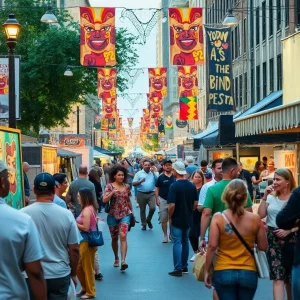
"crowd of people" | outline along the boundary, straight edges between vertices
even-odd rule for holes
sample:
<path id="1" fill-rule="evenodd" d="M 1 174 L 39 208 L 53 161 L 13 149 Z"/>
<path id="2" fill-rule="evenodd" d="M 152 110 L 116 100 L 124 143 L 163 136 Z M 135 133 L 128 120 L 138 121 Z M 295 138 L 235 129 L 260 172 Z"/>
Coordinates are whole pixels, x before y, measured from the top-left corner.
<path id="1" fill-rule="evenodd" d="M 129 268 L 126 258 L 128 248 L 127 235 L 131 227 L 140 220 L 141 230 L 153 229 L 155 225 L 152 219 L 158 206 L 159 220 L 162 232 L 162 243 L 173 242 L 173 270 L 169 271 L 170 276 L 180 277 L 189 272 L 189 261 L 193 262 L 198 254 L 206 253 L 205 276 L 205 287 L 214 288 L 213 298 L 222 300 L 253 299 L 258 285 L 258 272 L 253 253 L 254 247 L 266 252 L 275 300 L 284 300 L 285 292 L 289 299 L 300 299 L 300 239 L 297 235 L 300 212 L 300 187 L 296 187 L 293 175 L 289 169 L 275 169 L 274 161 L 264 158 L 256 163 L 253 174 L 243 168 L 243 164 L 232 158 L 216 159 L 209 165 L 207 161 L 201 161 L 199 167 L 192 157 L 186 157 L 186 161 L 165 159 L 157 163 L 147 158 L 132 160 L 125 158 L 114 164 L 102 166 L 96 163 L 90 170 L 82 164 L 78 170 L 78 178 L 69 184 L 67 174 L 59 173 L 53 175 L 46 173 L 38 174 L 34 180 L 33 187 L 35 202 L 18 211 L 11 208 L 3 200 L 9 192 L 8 167 L 0 160 L 0 223 L 4 229 L 0 234 L 0 243 L 3 250 L 0 254 L 0 294 L 6 299 L 66 299 L 79 280 L 82 289 L 76 293 L 82 299 L 90 299 L 96 296 L 95 280 L 102 280 L 97 247 L 89 247 L 89 234 L 97 229 L 98 215 L 104 209 L 107 214 L 107 223 L 111 237 L 111 245 L 114 256 L 113 267 L 118 268 L 123 272 Z M 25 194 L 26 205 L 29 203 L 30 186 L 26 175 Z M 257 214 L 252 212 L 253 202 L 258 198 L 260 203 Z M 23 168 L 25 175 L 30 165 L 24 162 Z M 133 207 L 135 203 L 140 215 L 135 216 Z M 194 252 L 189 255 L 190 246 Z"/>

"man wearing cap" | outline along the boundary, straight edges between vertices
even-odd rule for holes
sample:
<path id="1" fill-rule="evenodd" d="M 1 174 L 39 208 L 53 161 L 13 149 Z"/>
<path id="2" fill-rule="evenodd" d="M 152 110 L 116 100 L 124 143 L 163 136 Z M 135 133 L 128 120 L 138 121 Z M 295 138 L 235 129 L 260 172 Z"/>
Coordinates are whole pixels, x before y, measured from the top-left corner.
<path id="1" fill-rule="evenodd" d="M 71 278 L 76 287 L 77 282 L 76 275 L 77 266 L 79 258 L 79 251 L 77 229 L 75 220 L 71 212 L 53 203 L 56 183 L 53 176 L 48 173 L 42 173 L 37 175 L 34 181 L 34 193 L 36 196 L 36 202 L 28 207 L 22 209 L 23 212 L 31 216 L 39 232 L 41 241 L 45 249 L 46 254 L 42 259 L 42 264 L 47 285 L 47 299 L 50 300 L 66 299 Z"/>
<path id="2" fill-rule="evenodd" d="M 0 299 L 29 299 L 29 295 L 27 290 L 25 278 L 22 273 L 22 269 L 25 270 L 28 276 L 28 280 L 32 293 L 37 300 L 42 300 L 46 299 L 46 285 L 43 274 L 43 270 L 41 264 L 41 259 L 45 253 L 41 243 L 37 229 L 31 217 L 21 212 L 14 209 L 6 204 L 4 198 L 8 196 L 10 188 L 10 183 L 8 177 L 8 168 L 2 160 L 0 160 L 0 243 L 1 247 L 0 256 Z"/>
<path id="3" fill-rule="evenodd" d="M 168 195 L 168 203 L 169 205 L 168 210 L 169 222 L 172 227 L 173 251 L 174 270 L 168 274 L 172 276 L 181 276 L 188 273 L 189 240 L 189 233 L 192 223 L 192 211 L 197 208 L 197 191 L 195 186 L 189 180 L 185 179 L 186 172 L 184 162 L 178 161 L 173 164 L 173 173 L 176 180 L 170 187 Z"/>
<path id="4" fill-rule="evenodd" d="M 167 203 L 169 189 L 171 184 L 175 182 L 175 178 L 173 174 L 172 173 L 172 161 L 170 160 L 163 160 L 162 165 L 163 171 L 159 177 L 155 185 L 156 186 L 155 193 L 156 200 L 156 204 L 159 208 L 159 219 L 161 223 L 163 234 L 164 234 L 163 243 L 167 243 L 168 241 L 167 225 L 168 223 L 168 201 Z M 171 241 L 171 232 L 169 237 Z"/>
<path id="5" fill-rule="evenodd" d="M 56 204 L 62 207 L 67 209 L 67 207 L 66 203 L 63 199 L 63 195 L 65 192 L 68 186 L 68 182 L 67 175 L 64 173 L 57 173 L 53 175 L 56 184 L 55 189 L 55 193 L 53 201 Z"/>
<path id="6" fill-rule="evenodd" d="M 186 162 L 188 165 L 185 170 L 186 170 L 187 173 L 186 178 L 189 179 L 190 177 L 193 173 L 193 172 L 197 170 L 198 168 L 194 163 L 194 158 L 191 156 L 187 156 L 186 158 Z"/>
<path id="7" fill-rule="evenodd" d="M 155 190 L 155 184 L 158 178 L 157 172 L 156 174 L 154 169 L 151 165 L 149 160 L 143 160 L 143 169 L 135 174 L 133 181 L 133 186 L 137 188 L 137 199 L 140 209 L 140 213 L 142 226 L 142 230 L 146 230 L 146 224 L 151 230 L 153 227 L 151 221 L 156 208 L 156 202 L 154 190 Z M 147 204 L 149 207 L 149 213 L 146 219 L 146 208 Z"/>

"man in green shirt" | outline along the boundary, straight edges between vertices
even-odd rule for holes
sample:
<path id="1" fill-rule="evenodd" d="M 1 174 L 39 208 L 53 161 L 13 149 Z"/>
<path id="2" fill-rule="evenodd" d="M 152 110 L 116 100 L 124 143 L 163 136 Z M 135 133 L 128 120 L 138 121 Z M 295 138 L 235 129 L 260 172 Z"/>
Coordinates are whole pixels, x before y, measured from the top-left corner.
<path id="1" fill-rule="evenodd" d="M 222 166 L 223 180 L 210 187 L 209 188 L 206 195 L 205 201 L 203 205 L 203 211 L 201 221 L 201 230 L 199 248 L 202 248 L 206 246 L 205 235 L 207 229 L 210 223 L 211 217 L 217 212 L 221 212 L 225 210 L 226 206 L 222 199 L 222 195 L 224 191 L 226 186 L 228 185 L 231 180 L 238 178 L 239 174 L 239 166 L 236 160 L 232 158 L 227 158 L 223 160 Z M 248 198 L 245 207 L 248 211 L 252 211 L 252 201 L 250 196 L 248 192 Z"/>

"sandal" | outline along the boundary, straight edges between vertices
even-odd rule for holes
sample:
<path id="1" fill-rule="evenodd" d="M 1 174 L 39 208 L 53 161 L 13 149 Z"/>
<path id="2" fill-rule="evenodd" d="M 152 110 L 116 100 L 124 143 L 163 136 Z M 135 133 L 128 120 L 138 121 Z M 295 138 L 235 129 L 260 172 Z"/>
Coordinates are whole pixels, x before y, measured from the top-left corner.
<path id="1" fill-rule="evenodd" d="M 75 294 L 77 295 L 75 296 L 81 296 L 86 294 L 86 291 L 81 290 Z"/>
<path id="2" fill-rule="evenodd" d="M 119 270 L 123 271 L 127 269 L 128 268 L 128 264 L 125 262 L 124 261 L 121 265 L 121 269 Z"/>
<path id="3" fill-rule="evenodd" d="M 119 267 L 119 260 L 115 260 L 114 264 L 112 265 L 115 267 Z"/>
<path id="4" fill-rule="evenodd" d="M 85 295 L 80 298 L 82 299 L 93 299 L 96 297 L 92 296 Z"/>

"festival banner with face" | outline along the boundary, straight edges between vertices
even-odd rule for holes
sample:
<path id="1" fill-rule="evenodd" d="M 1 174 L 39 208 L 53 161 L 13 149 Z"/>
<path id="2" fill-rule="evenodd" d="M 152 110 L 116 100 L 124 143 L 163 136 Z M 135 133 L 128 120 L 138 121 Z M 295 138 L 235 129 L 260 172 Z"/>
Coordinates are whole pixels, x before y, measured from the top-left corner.
<path id="1" fill-rule="evenodd" d="M 116 34 L 115 29 L 115 8 L 102 8 L 80 7 L 80 61 L 83 66 L 100 66 L 98 67 L 112 66 L 116 65 L 115 42 L 115 38 Z"/>
<path id="2" fill-rule="evenodd" d="M 151 119 L 152 118 L 158 118 L 162 117 L 163 113 L 163 106 L 162 99 L 157 97 L 153 98 L 150 98 L 150 108 L 149 110 Z"/>
<path id="3" fill-rule="evenodd" d="M 97 69 L 98 79 L 98 98 L 102 99 L 109 98 L 116 98 L 116 93 L 117 85 L 116 78 L 117 72 L 116 68 L 99 68 Z"/>
<path id="4" fill-rule="evenodd" d="M 150 121 L 150 133 L 158 133 L 158 119 L 156 118 L 151 118 Z"/>
<path id="5" fill-rule="evenodd" d="M 104 118 L 116 118 L 117 113 L 116 110 L 116 104 L 107 104 L 103 103 L 102 108 L 102 114 Z"/>
<path id="6" fill-rule="evenodd" d="M 101 121 L 101 130 L 107 132 L 108 130 L 108 123 L 109 119 L 108 118 L 104 118 L 104 116 Z"/>
<path id="7" fill-rule="evenodd" d="M 179 66 L 178 69 L 178 91 L 179 97 L 186 97 L 197 96 L 199 92 L 198 91 L 198 77 L 197 66 Z"/>
<path id="8" fill-rule="evenodd" d="M 202 8 L 169 8 L 169 15 L 170 37 L 170 63 L 174 65 L 197 65 L 204 64 L 204 56 L 203 33 L 203 27 Z"/>
<path id="9" fill-rule="evenodd" d="M 149 93 L 151 98 L 156 97 L 163 98 L 167 96 L 167 68 L 150 68 L 148 69 L 149 79 Z"/>
<path id="10" fill-rule="evenodd" d="M 132 128 L 133 124 L 133 118 L 127 118 L 128 122 L 128 124 L 129 128 Z"/>

